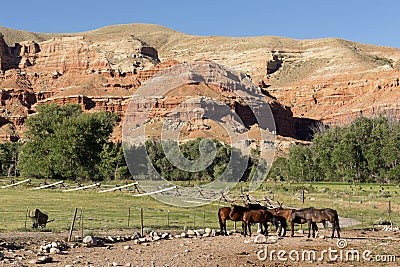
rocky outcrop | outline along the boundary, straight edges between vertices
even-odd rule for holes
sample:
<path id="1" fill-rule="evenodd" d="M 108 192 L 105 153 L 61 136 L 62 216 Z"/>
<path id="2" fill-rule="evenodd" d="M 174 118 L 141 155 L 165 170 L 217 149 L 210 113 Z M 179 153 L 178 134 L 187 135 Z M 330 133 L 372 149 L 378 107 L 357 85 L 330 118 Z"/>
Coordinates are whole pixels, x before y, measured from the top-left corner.
<path id="1" fill-rule="evenodd" d="M 0 73 L 1 73 L 6 70 L 16 67 L 15 61 L 15 57 L 11 54 L 11 50 L 7 44 L 5 43 L 3 34 L 1 32 L 0 35 Z"/>
<path id="2" fill-rule="evenodd" d="M 146 81 L 157 73 L 181 62 L 212 60 L 242 72 L 243 77 L 251 77 L 254 82 L 259 84 L 271 107 L 275 120 L 278 134 L 308 140 L 319 120 L 332 125 L 348 123 L 352 118 L 361 115 L 374 116 L 380 113 L 400 118 L 399 71 L 400 53 L 399 49 L 366 45 L 338 39 L 297 40 L 275 37 L 230 38 L 222 37 L 199 37 L 185 34 L 153 25 L 119 25 L 84 33 L 69 35 L 44 35 L 34 41 L 19 41 L 11 46 L 6 44 L 0 34 L 0 88 L 2 92 L 2 108 L 0 136 L 5 140 L 17 137 L 23 133 L 23 122 L 28 115 L 35 112 L 35 106 L 47 103 L 77 103 L 86 111 L 106 110 L 124 116 L 131 95 Z M 224 85 L 212 86 L 203 81 L 197 84 L 188 84 L 159 100 L 153 115 L 165 116 L 168 112 L 187 100 L 187 92 L 207 89 L 209 94 L 233 108 L 243 119 L 247 127 L 252 127 L 255 123 L 254 117 L 247 106 L 240 102 Z M 208 131 L 207 121 L 202 120 L 188 127 L 188 131 L 201 130 Z M 115 138 L 119 139 L 121 126 L 116 129 Z M 137 108 L 139 116 L 141 106 L 149 103 L 139 103 Z M 193 108 L 205 108 L 196 104 Z"/>

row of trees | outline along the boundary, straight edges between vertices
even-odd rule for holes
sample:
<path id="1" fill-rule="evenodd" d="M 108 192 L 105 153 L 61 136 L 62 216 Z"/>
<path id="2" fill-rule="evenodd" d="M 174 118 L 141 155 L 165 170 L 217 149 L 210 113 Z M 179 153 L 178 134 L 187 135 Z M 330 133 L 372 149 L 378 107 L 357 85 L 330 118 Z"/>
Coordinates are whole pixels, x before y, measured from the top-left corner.
<path id="1" fill-rule="evenodd" d="M 106 112 L 84 113 L 79 105 L 68 105 L 60 106 L 52 104 L 39 106 L 35 115 L 29 117 L 26 121 L 26 143 L 8 143 L 0 144 L 0 170 L 3 175 L 13 176 L 20 174 L 29 177 L 69 179 L 83 179 L 97 181 L 111 179 L 130 179 L 134 175 L 145 175 L 150 176 L 156 172 L 167 180 L 195 180 L 207 182 L 225 175 L 225 179 L 248 180 L 255 171 L 259 156 L 258 151 L 252 151 L 250 158 L 244 157 L 240 151 L 214 140 L 197 139 L 179 145 L 173 140 L 164 141 L 150 140 L 141 146 L 124 147 L 119 143 L 110 142 L 110 136 L 118 119 L 116 115 Z M 386 182 L 400 182 L 400 122 L 383 118 L 374 118 L 360 117 L 347 126 L 324 129 L 315 135 L 310 145 L 295 145 L 291 147 L 288 157 L 276 159 L 269 174 L 269 178 L 295 181 Z M 174 157 L 182 152 L 183 158 Z M 169 155 L 164 151 L 172 151 Z"/>
<path id="2" fill-rule="evenodd" d="M 382 117 L 376 118 L 371 118 L 359 117 L 347 126 L 329 128 L 315 135 L 310 146 L 297 145 L 291 146 L 288 158 L 278 158 L 274 163 L 269 177 L 274 179 L 278 177 L 285 180 L 302 181 L 332 181 L 355 182 L 375 182 L 379 183 L 392 182 L 400 182 L 400 123 L 394 120 L 390 120 Z"/>

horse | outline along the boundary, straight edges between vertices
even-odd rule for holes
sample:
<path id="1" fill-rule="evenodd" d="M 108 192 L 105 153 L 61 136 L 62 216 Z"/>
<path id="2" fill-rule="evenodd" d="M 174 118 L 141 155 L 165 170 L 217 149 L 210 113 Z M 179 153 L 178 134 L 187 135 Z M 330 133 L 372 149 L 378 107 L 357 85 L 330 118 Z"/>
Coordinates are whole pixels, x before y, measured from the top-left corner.
<path id="1" fill-rule="evenodd" d="M 226 225 L 226 221 L 228 220 L 237 221 L 241 221 L 242 219 L 242 217 L 238 215 L 240 214 L 235 214 L 234 217 L 230 217 L 231 208 L 229 207 L 223 207 L 218 210 L 218 217 L 220 226 L 221 234 L 223 235 L 227 235 Z"/>
<path id="2" fill-rule="evenodd" d="M 334 238 L 334 233 L 336 229 L 338 237 L 340 239 L 340 231 L 339 220 L 338 215 L 336 210 L 328 208 L 318 209 L 311 207 L 310 208 L 306 208 L 298 210 L 293 210 L 291 214 L 291 236 L 295 235 L 294 234 L 294 223 L 301 221 L 307 221 L 308 225 L 308 238 L 310 238 L 310 229 L 313 224 L 313 237 L 315 237 L 315 231 L 319 231 L 317 226 L 316 223 L 328 221 L 332 224 L 332 233 L 331 238 Z"/>
<path id="3" fill-rule="evenodd" d="M 286 234 L 287 222 L 286 217 L 282 216 L 282 215 L 277 213 L 274 208 L 268 208 L 259 204 L 254 204 L 250 203 L 245 206 L 246 207 L 253 210 L 261 209 L 265 209 L 270 212 L 274 215 L 274 220 L 273 218 L 272 224 L 274 224 L 278 233 L 278 236 L 285 236 Z"/>
<path id="4" fill-rule="evenodd" d="M 232 205 L 231 211 L 229 215 L 231 218 L 235 218 L 242 217 L 242 223 L 243 233 L 245 237 L 247 234 L 247 227 L 249 231 L 249 235 L 251 236 L 251 223 L 262 223 L 263 226 L 264 224 L 264 232 L 261 232 L 265 235 L 268 235 L 268 222 L 272 222 L 274 220 L 274 216 L 270 212 L 265 209 L 260 209 L 252 210 L 245 207 L 240 206 L 236 205 Z"/>
<path id="5" fill-rule="evenodd" d="M 32 209 L 29 213 L 29 217 L 32 219 L 33 225 L 32 223 L 32 228 L 38 228 L 39 226 L 43 228 L 46 227 L 46 224 L 51 221 L 48 220 L 48 215 L 43 213 L 38 209 L 37 208 L 33 210 Z"/>

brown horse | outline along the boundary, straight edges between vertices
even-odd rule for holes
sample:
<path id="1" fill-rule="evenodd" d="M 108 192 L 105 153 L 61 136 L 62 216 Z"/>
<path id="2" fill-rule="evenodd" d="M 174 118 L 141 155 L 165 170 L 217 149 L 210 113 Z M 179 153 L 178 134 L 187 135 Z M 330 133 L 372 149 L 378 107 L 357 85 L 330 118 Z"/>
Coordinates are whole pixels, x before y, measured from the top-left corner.
<path id="1" fill-rule="evenodd" d="M 274 215 L 274 218 L 272 222 L 275 226 L 279 236 L 284 236 L 286 235 L 287 221 L 286 217 L 283 216 L 275 211 L 275 208 L 268 208 L 259 204 L 247 204 L 246 207 L 252 210 L 263 209 L 265 209 L 270 212 Z"/>
<path id="2" fill-rule="evenodd" d="M 245 207 L 234 205 L 233 205 L 230 212 L 229 216 L 232 218 L 237 217 L 235 218 L 242 217 L 242 223 L 243 233 L 245 237 L 247 234 L 247 227 L 249 231 L 249 235 L 251 236 L 251 223 L 260 223 L 264 226 L 264 230 L 263 234 L 268 236 L 268 222 L 272 222 L 274 219 L 276 220 L 272 214 L 268 211 L 264 209 L 262 209 L 252 210 Z"/>
<path id="3" fill-rule="evenodd" d="M 340 231 L 339 220 L 338 215 L 336 210 L 328 208 L 318 209 L 311 207 L 310 208 L 306 208 L 298 210 L 293 210 L 291 213 L 291 236 L 295 235 L 294 234 L 294 223 L 305 221 L 308 223 L 308 239 L 310 237 L 311 224 L 313 228 L 313 237 L 315 237 L 315 231 L 319 231 L 317 226 L 316 223 L 328 221 L 332 224 L 332 233 L 331 238 L 334 238 L 334 233 L 336 229 L 338 237 L 340 239 Z"/>
<path id="4" fill-rule="evenodd" d="M 242 221 L 242 217 L 238 214 L 235 214 L 234 217 L 230 217 L 231 208 L 229 207 L 223 207 L 218 210 L 218 217 L 220 226 L 221 234 L 223 235 L 227 235 L 226 225 L 226 221 L 228 220 L 237 221 Z"/>
<path id="5" fill-rule="evenodd" d="M 278 201 L 279 207 L 269 209 L 270 212 L 275 216 L 279 216 L 284 217 L 287 223 L 286 225 L 290 224 L 291 226 L 291 237 L 293 236 L 294 228 L 292 227 L 291 220 L 292 222 L 291 216 L 292 212 L 296 210 L 297 209 L 286 209 L 282 208 L 282 203 L 279 203 Z M 307 223 L 307 220 L 300 218 L 296 218 L 294 222 L 292 223 L 301 224 Z M 319 229 L 318 228 L 315 222 L 312 222 L 312 225 L 313 231 L 317 231 Z M 323 221 L 324 226 L 325 228 L 325 221 Z"/>

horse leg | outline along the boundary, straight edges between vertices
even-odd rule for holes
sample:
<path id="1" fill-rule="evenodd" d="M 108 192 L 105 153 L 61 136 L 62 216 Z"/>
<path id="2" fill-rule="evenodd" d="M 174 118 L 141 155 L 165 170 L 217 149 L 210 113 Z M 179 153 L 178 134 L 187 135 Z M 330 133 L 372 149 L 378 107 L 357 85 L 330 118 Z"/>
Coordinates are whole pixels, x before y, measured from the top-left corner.
<path id="1" fill-rule="evenodd" d="M 222 232 L 225 236 L 229 235 L 227 234 L 226 223 L 226 219 L 223 225 L 223 232 Z"/>
<path id="2" fill-rule="evenodd" d="M 250 222 L 246 225 L 248 225 L 249 234 L 250 238 L 252 234 L 251 233 L 251 223 Z"/>
<path id="3" fill-rule="evenodd" d="M 264 227 L 265 227 L 265 231 L 264 235 L 267 236 L 268 236 L 268 222 L 265 222 Z"/>
<path id="4" fill-rule="evenodd" d="M 294 224 L 293 219 L 290 224 L 291 228 L 291 232 L 290 237 L 293 237 L 294 235 Z"/>
<path id="5" fill-rule="evenodd" d="M 311 227 L 312 223 L 310 219 L 308 221 L 308 238 L 310 238 L 311 234 Z"/>
<path id="6" fill-rule="evenodd" d="M 318 228 L 317 223 L 313 222 L 312 224 L 313 230 L 313 237 L 314 239 L 316 235 L 316 231 L 318 234 Z"/>

